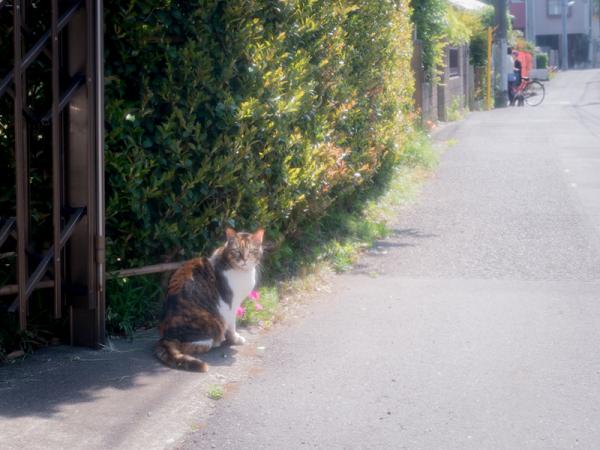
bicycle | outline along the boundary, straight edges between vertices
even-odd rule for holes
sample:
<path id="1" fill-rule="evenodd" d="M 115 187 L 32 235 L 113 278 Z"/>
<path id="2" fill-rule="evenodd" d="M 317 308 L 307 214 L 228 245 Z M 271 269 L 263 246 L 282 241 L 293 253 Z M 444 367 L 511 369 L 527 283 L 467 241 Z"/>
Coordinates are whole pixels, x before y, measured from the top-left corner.
<path id="1" fill-rule="evenodd" d="M 521 107 L 525 102 L 530 106 L 537 106 L 542 103 L 545 96 L 545 89 L 542 83 L 537 80 L 532 80 L 528 77 L 522 77 L 521 83 L 513 90 L 514 96 L 514 101 Z"/>

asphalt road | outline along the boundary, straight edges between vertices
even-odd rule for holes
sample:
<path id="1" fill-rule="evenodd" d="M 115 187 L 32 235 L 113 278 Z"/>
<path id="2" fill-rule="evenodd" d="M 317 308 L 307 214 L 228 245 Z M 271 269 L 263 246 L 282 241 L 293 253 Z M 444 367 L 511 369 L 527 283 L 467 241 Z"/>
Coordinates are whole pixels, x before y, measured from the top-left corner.
<path id="1" fill-rule="evenodd" d="M 393 238 L 380 243 L 352 272 L 336 278 L 320 298 L 305 308 L 304 318 L 262 338 L 259 344 L 263 354 L 261 368 L 218 403 L 213 415 L 188 436 L 180 448 L 287 449 L 305 448 L 342 449 L 535 449 L 600 448 L 600 70 L 564 72 L 547 84 L 547 97 L 539 108 L 512 108 L 472 114 L 456 128 L 456 144 L 444 154 L 439 170 L 426 184 L 416 204 L 399 212 Z"/>

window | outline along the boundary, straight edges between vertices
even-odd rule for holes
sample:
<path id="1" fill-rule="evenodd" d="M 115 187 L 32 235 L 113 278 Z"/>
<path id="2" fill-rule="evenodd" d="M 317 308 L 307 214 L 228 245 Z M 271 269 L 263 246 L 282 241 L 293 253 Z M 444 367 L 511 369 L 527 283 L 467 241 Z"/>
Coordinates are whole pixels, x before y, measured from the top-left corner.
<path id="1" fill-rule="evenodd" d="M 460 75 L 459 54 L 459 50 L 457 49 L 449 49 L 449 75 L 452 76 L 456 76 Z"/>
<path id="2" fill-rule="evenodd" d="M 561 8 L 561 0 L 549 0 L 547 1 L 547 5 L 548 15 L 551 16 L 561 16 L 562 13 Z"/>
<path id="3" fill-rule="evenodd" d="M 547 0 L 547 6 L 548 16 L 554 17 L 558 17 L 562 16 L 562 0 Z M 572 13 L 572 5 L 575 3 L 572 1 L 564 0 L 567 4 L 567 16 L 570 17 Z"/>

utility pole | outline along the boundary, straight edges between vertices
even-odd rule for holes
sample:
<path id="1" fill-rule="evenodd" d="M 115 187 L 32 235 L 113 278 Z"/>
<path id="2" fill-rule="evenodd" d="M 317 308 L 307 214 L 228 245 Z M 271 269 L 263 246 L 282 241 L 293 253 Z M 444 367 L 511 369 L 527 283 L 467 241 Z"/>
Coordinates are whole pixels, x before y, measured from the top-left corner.
<path id="1" fill-rule="evenodd" d="M 593 67 L 593 47 L 594 43 L 593 34 L 593 22 L 592 20 L 594 12 L 594 2 L 590 0 L 588 3 L 589 4 L 588 17 L 588 61 L 589 67 Z"/>
<path id="2" fill-rule="evenodd" d="M 506 107 L 507 103 L 507 84 L 508 82 L 507 77 L 508 67 L 506 67 L 507 56 L 507 0 L 494 0 L 495 10 L 495 24 L 496 28 L 494 54 L 494 78 L 496 82 L 495 97 L 495 107 Z"/>
<path id="3" fill-rule="evenodd" d="M 526 35 L 526 39 L 531 42 L 536 43 L 535 28 L 535 0 L 526 0 L 526 30 L 525 28 Z"/>
<path id="4" fill-rule="evenodd" d="M 567 22 L 567 16 L 568 0 L 561 0 L 562 32 L 561 58 L 561 70 L 568 70 L 568 45 Z"/>

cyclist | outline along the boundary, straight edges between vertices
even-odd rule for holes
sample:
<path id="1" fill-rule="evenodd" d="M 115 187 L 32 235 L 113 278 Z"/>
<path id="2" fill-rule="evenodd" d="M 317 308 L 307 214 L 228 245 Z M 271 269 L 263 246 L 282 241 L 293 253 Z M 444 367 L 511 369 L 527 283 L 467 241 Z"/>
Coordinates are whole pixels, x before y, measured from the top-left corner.
<path id="1" fill-rule="evenodd" d="M 512 48 L 508 46 L 507 51 L 505 56 L 506 60 L 505 65 L 506 63 L 507 77 L 507 89 L 509 104 L 513 105 L 514 93 L 514 87 L 515 89 L 514 83 L 515 79 L 514 70 L 514 61 L 512 57 Z"/>
<path id="2" fill-rule="evenodd" d="M 515 97 L 514 90 L 520 85 L 522 80 L 521 76 L 522 70 L 522 64 L 518 57 L 519 53 L 517 51 L 513 51 L 512 54 L 514 63 L 513 66 L 514 80 L 512 85 L 510 89 L 511 94 L 510 105 L 514 107 L 515 100 L 518 100 Z M 518 99 L 519 105 L 520 106 L 524 105 L 522 99 Z"/>

